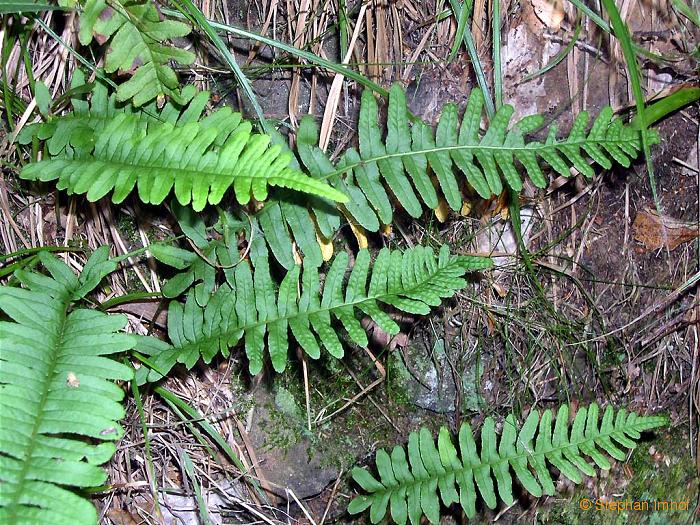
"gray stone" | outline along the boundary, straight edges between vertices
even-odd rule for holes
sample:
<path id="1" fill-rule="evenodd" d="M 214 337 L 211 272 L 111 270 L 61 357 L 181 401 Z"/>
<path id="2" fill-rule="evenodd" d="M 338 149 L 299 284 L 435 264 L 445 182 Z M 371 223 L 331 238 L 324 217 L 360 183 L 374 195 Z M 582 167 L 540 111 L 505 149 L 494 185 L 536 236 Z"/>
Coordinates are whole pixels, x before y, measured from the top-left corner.
<path id="1" fill-rule="evenodd" d="M 390 357 L 390 367 L 392 374 L 393 388 L 402 390 L 408 401 L 424 409 L 439 413 L 454 412 L 457 392 L 454 376 L 442 337 L 437 339 L 431 350 L 418 338 L 400 352 L 395 350 Z M 477 389 L 477 373 L 480 378 L 480 367 L 473 361 L 461 374 L 462 393 L 461 406 L 462 410 L 478 411 L 483 406 L 483 400 Z M 452 358 L 453 364 L 458 360 Z"/>
<path id="2" fill-rule="evenodd" d="M 285 489 L 291 489 L 298 499 L 302 499 L 314 496 L 322 492 L 327 485 L 337 479 L 338 471 L 332 464 L 334 458 L 324 458 L 319 452 L 315 436 L 306 429 L 305 413 L 289 391 L 281 387 L 276 387 L 274 394 L 261 386 L 256 391 L 254 395 L 255 408 L 253 421 L 249 435 L 259 461 L 259 470 L 270 484 L 273 492 L 280 497 L 292 499 Z"/>

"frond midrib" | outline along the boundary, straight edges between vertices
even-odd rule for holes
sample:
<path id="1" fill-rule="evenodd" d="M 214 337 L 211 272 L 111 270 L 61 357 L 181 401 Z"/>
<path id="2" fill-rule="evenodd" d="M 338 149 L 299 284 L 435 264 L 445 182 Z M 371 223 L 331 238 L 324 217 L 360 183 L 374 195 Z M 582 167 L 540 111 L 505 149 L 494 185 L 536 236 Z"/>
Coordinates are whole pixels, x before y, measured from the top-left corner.
<path id="1" fill-rule="evenodd" d="M 205 343 L 214 342 L 240 331 L 246 331 L 260 327 L 270 325 L 276 322 L 283 321 L 288 321 L 301 315 L 306 315 L 310 316 L 315 314 L 328 312 L 329 313 L 336 309 L 350 306 L 355 308 L 364 303 L 372 301 L 377 301 L 386 302 L 381 299 L 386 299 L 397 298 L 401 295 L 405 295 L 410 293 L 431 280 L 441 272 L 453 265 L 456 265 L 456 261 L 451 261 L 445 266 L 441 267 L 434 273 L 430 274 L 427 278 L 410 288 L 396 292 L 381 294 L 376 294 L 372 296 L 365 296 L 359 299 L 340 304 L 330 305 L 326 307 L 321 306 L 317 309 L 302 311 L 298 310 L 291 315 L 282 316 L 273 319 L 269 318 L 252 324 L 230 328 L 224 332 L 219 331 L 209 336 L 189 342 L 185 345 L 176 347 L 179 350 L 183 350 L 196 349 Z"/>
<path id="2" fill-rule="evenodd" d="M 384 160 L 445 152 L 469 150 L 476 152 L 483 151 L 505 151 L 514 153 L 519 152 L 529 152 L 538 153 L 544 151 L 556 150 L 570 146 L 576 147 L 580 150 L 583 146 L 593 144 L 598 146 L 608 144 L 616 145 L 625 144 L 631 144 L 636 150 L 639 139 L 631 138 L 621 139 L 600 139 L 568 141 L 558 142 L 551 144 L 538 143 L 534 142 L 527 143 L 523 146 L 501 145 L 460 144 L 403 152 L 397 152 L 373 157 L 363 158 L 357 162 L 347 164 L 315 179 L 321 180 L 340 175 L 360 166 Z"/>
<path id="3" fill-rule="evenodd" d="M 504 457 L 500 457 L 498 461 L 480 463 L 479 465 L 470 465 L 452 469 L 439 462 L 445 470 L 445 474 L 421 478 L 417 478 L 411 470 L 411 474 L 414 478 L 414 482 L 400 483 L 388 487 L 384 485 L 385 489 L 371 492 L 371 496 L 392 493 L 403 488 L 408 488 L 416 486 L 432 480 L 441 480 L 451 474 L 458 475 L 466 471 L 472 472 L 479 468 L 490 467 L 491 471 L 495 471 L 494 467 L 506 463 L 510 465 L 511 461 L 527 459 L 537 456 L 541 456 L 546 459 L 553 454 L 561 453 L 565 450 L 573 447 L 580 448 L 582 445 L 591 444 L 595 445 L 596 440 L 603 438 L 611 438 L 615 432 L 623 432 L 626 436 L 628 433 L 628 428 L 634 430 L 634 425 L 627 425 L 622 428 L 614 428 L 609 432 L 605 433 L 601 432 L 590 438 L 585 438 L 576 442 L 570 442 L 565 445 L 557 447 L 552 446 L 548 449 L 541 452 L 533 451 L 531 452 L 526 449 L 523 453 L 518 453 Z M 460 463 L 464 464 L 461 459 Z"/>
<path id="4" fill-rule="evenodd" d="M 42 161 L 36 165 L 43 163 L 64 162 L 88 165 L 99 163 L 120 168 L 127 169 L 156 170 L 167 170 L 172 172 L 191 175 L 192 174 L 215 177 L 223 177 L 232 178 L 232 175 L 223 171 L 206 171 L 195 168 L 184 168 L 176 166 L 166 166 L 150 164 L 132 164 L 122 161 L 107 160 L 93 156 L 89 158 L 56 157 Z M 289 168 L 285 167 L 278 173 L 274 175 L 269 175 L 269 171 L 255 170 L 263 175 L 250 174 L 250 171 L 244 175 L 239 174 L 233 178 L 244 177 L 252 180 L 259 179 L 268 180 L 281 177 L 287 174 L 294 174 L 295 172 Z M 177 175 L 173 177 L 173 184 L 177 183 L 178 177 Z M 138 185 L 139 178 L 136 182 Z"/>
<path id="5" fill-rule="evenodd" d="M 27 473 L 32 463 L 33 455 L 33 451 L 36 444 L 40 426 L 44 412 L 44 408 L 48 400 L 50 392 L 50 385 L 52 380 L 53 374 L 58 362 L 58 356 L 63 345 L 66 323 L 70 306 L 70 301 L 68 298 L 68 292 L 65 288 L 65 300 L 63 300 L 63 308 L 58 329 L 53 333 L 57 333 L 56 342 L 52 347 L 52 358 L 50 361 L 47 373 L 41 386 L 42 392 L 36 415 L 30 437 L 27 442 L 26 453 L 26 458 L 21 461 L 21 468 L 16 479 L 19 480 L 14 486 L 18 489 L 10 494 L 9 501 L 6 506 L 9 510 L 10 516 L 10 523 L 16 523 L 16 511 L 19 507 L 19 501 L 22 495 Z M 40 386 L 36 381 L 32 381 L 30 387 L 35 390 Z"/>

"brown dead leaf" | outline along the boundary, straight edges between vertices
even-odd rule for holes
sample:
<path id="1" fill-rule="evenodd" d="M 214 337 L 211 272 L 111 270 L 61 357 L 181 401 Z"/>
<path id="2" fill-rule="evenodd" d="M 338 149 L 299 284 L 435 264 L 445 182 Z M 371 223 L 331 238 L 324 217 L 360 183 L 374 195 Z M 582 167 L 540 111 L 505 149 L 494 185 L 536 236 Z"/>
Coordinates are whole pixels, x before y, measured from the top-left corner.
<path id="1" fill-rule="evenodd" d="M 535 11 L 537 18 L 548 28 L 554 31 L 558 31 L 564 18 L 564 9 L 563 0 L 530 0 Z"/>
<path id="2" fill-rule="evenodd" d="M 448 203 L 444 199 L 440 198 L 438 206 L 434 211 L 436 217 L 440 223 L 444 223 L 448 216 L 450 211 Z"/>
<path id="3" fill-rule="evenodd" d="M 641 252 L 651 251 L 666 247 L 670 251 L 675 250 L 679 245 L 697 238 L 700 234 L 699 223 L 681 221 L 665 215 L 660 216 L 656 210 L 646 208 L 638 213 L 633 224 L 634 239 L 642 244 Z"/>
<path id="4" fill-rule="evenodd" d="M 132 301 L 134 302 L 126 303 L 107 310 L 111 312 L 127 313 L 148 321 L 153 322 L 163 328 L 167 326 L 167 308 L 163 308 L 159 301 Z"/>
<path id="5" fill-rule="evenodd" d="M 402 331 L 393 336 L 383 330 L 369 317 L 365 317 L 361 320 L 361 324 L 368 334 L 369 341 L 374 344 L 392 351 L 397 347 L 405 347 L 408 343 L 408 334 Z M 413 322 L 413 317 L 396 313 L 389 314 L 395 321 L 407 323 Z"/>
<path id="6" fill-rule="evenodd" d="M 142 522 L 140 519 L 138 519 L 132 514 L 129 511 L 116 508 L 110 508 L 107 512 L 107 517 L 113 522 L 118 525 L 137 525 Z"/>

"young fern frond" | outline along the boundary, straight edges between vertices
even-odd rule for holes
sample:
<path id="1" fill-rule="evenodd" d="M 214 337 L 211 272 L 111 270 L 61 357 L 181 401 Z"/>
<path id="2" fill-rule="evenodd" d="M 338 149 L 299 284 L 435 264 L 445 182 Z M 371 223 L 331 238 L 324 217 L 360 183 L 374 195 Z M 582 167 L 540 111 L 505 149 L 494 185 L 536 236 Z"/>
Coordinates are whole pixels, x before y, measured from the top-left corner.
<path id="1" fill-rule="evenodd" d="M 74 102 L 76 112 L 30 129 L 18 139 L 26 143 L 34 136 L 47 141 L 48 158 L 25 166 L 20 175 L 24 179 L 45 181 L 58 180 L 57 187 L 78 194 L 86 193 L 88 200 L 95 201 L 113 191 L 112 200 L 116 203 L 123 201 L 136 185 L 141 201 L 158 205 L 173 191 L 181 205 L 191 204 L 196 211 L 201 211 L 207 203 L 217 205 L 232 185 L 239 204 L 246 204 L 252 196 L 263 201 L 268 195 L 268 185 L 279 186 L 339 201 L 348 200 L 345 196 L 324 182 L 316 180 L 288 166 L 293 155 L 278 145 L 269 146 L 270 136 L 253 133 L 251 123 L 242 119 L 240 114 L 224 107 L 206 117 L 200 118 L 208 98 L 206 93 L 194 95 L 194 90 L 183 90 L 184 96 L 191 100 L 188 106 L 169 105 L 157 113 L 138 112 L 118 107 L 105 91 L 97 88 L 91 106 L 83 101 Z"/>
<path id="2" fill-rule="evenodd" d="M 388 507 L 394 523 L 419 525 L 423 513 L 433 525 L 440 521 L 440 499 L 446 507 L 459 502 L 469 519 L 475 516 L 477 494 L 490 509 L 495 508 L 499 497 L 507 506 L 514 503 L 511 469 L 526 491 L 537 497 L 555 494 L 555 485 L 547 465 L 552 465 L 573 483 L 581 483 L 582 475 L 595 476 L 595 470 L 586 458 L 591 458 L 598 468 L 606 470 L 612 466 L 603 452 L 622 462 L 626 457 L 625 449 L 633 449 L 640 433 L 667 424 L 667 418 L 660 416 L 640 416 L 607 406 L 600 421 L 598 405 L 592 404 L 587 408 L 579 408 L 571 424 L 568 404 L 559 408 L 553 429 L 552 424 L 553 414 L 548 408 L 541 416 L 533 410 L 520 428 L 512 414 L 505 419 L 501 436 L 498 441 L 493 418 L 487 417 L 481 430 L 481 444 L 478 451 L 472 429 L 467 422 L 460 427 L 458 438 L 459 452 L 446 428 L 441 428 L 436 446 L 431 433 L 425 428 L 410 434 L 407 449 L 396 445 L 390 455 L 382 449 L 376 453 L 376 463 L 379 480 L 364 468 L 355 468 L 352 473 L 354 480 L 369 494 L 356 497 L 347 508 L 352 515 L 370 508 L 371 523 L 379 523 L 384 517 Z"/>
<path id="3" fill-rule="evenodd" d="M 168 45 L 167 40 L 187 36 L 191 29 L 184 23 L 172 20 L 162 20 L 153 0 L 86 0 L 80 19 L 79 41 L 83 45 L 88 45 L 93 40 L 93 36 L 102 43 L 109 40 L 109 45 L 105 60 L 105 68 L 108 73 L 131 73 L 131 78 L 118 86 L 116 96 L 119 101 L 132 100 L 134 106 L 140 106 L 158 97 L 169 96 L 179 101 L 179 82 L 176 74 L 170 65 L 171 61 L 184 66 L 194 63 L 195 55 L 191 51 Z"/>
<path id="4" fill-rule="evenodd" d="M 341 252 L 336 255 L 325 277 L 321 293 L 318 269 L 314 266 L 296 266 L 287 273 L 276 291 L 270 273 L 266 250 L 263 245 L 257 254 L 252 254 L 254 269 L 245 261 L 225 271 L 227 280 L 202 307 L 197 302 L 194 291 L 190 291 L 184 304 L 174 301 L 169 304 L 168 333 L 172 345 L 147 342 L 148 348 L 140 348 L 144 354 L 154 354 L 149 362 L 153 368 L 147 380 L 156 380 L 180 362 L 191 368 L 201 356 L 208 363 L 219 351 L 225 354 L 243 337 L 251 374 L 257 374 L 262 370 L 265 335 L 273 368 L 279 373 L 285 369 L 287 361 L 289 328 L 298 343 L 311 358 L 319 359 L 322 346 L 335 358 L 341 358 L 345 352 L 332 322 L 332 318 L 338 320 L 352 341 L 361 346 L 368 345 L 367 333 L 357 317 L 358 311 L 368 316 L 385 332 L 395 335 L 400 328 L 381 305 L 390 306 L 403 312 L 424 315 L 467 284 L 462 276 L 467 272 L 489 267 L 491 262 L 489 258 L 451 255 L 445 245 L 437 257 L 430 248 L 420 246 L 404 251 L 381 250 L 370 268 L 369 250 L 360 250 L 348 279 L 344 282 L 349 260 L 347 253 Z M 145 371 L 136 380 L 146 381 Z"/>
<path id="5" fill-rule="evenodd" d="M 556 138 L 556 127 L 552 126 L 545 141 L 528 140 L 527 136 L 542 126 L 544 118 L 538 115 L 528 116 L 511 125 L 513 107 L 505 104 L 491 120 L 485 133 L 479 131 L 483 109 L 483 96 L 480 90 L 473 90 L 460 124 L 456 104 L 445 105 L 435 131 L 421 120 L 410 121 L 404 91 L 395 84 L 390 91 L 385 135 L 381 130 L 376 99 L 370 91 L 364 91 L 361 101 L 359 123 L 359 152 L 350 148 L 335 166 L 318 146 L 318 132 L 311 116 L 303 119 L 297 135 L 297 151 L 300 159 L 313 177 L 326 181 L 350 198 L 340 209 L 331 209 L 324 203 L 320 206 L 301 206 L 287 199 L 271 200 L 258 217 L 275 256 L 288 269 L 294 264 L 291 254 L 292 239 L 308 246 L 306 256 L 320 264 L 320 251 L 309 241 L 309 225 L 316 225 L 320 234 L 326 238 L 332 238 L 343 217 L 369 231 L 378 231 L 381 224 L 392 224 L 396 201 L 413 217 L 419 217 L 425 208 L 436 209 L 441 195 L 453 210 L 459 210 L 463 203 L 463 192 L 470 187 L 485 199 L 501 193 L 505 184 L 518 192 L 523 186 L 520 171 L 524 171 L 536 186 L 543 187 L 547 184 L 540 164 L 549 166 L 559 174 L 569 178 L 571 165 L 589 178 L 594 174 L 588 160 L 607 169 L 614 161 L 627 167 L 641 148 L 641 132 L 614 117 L 611 108 L 604 108 L 587 131 L 589 117 L 585 111 L 578 115 L 568 136 Z M 659 140 L 654 132 L 648 132 L 650 141 Z"/>
<path id="6" fill-rule="evenodd" d="M 2 495 L 0 499 L 0 522 L 9 525 L 21 523 L 51 523 L 77 525 L 97 523 L 97 514 L 93 505 L 73 490 L 103 485 L 107 474 L 98 466 L 110 460 L 115 451 L 114 442 L 124 434 L 117 421 L 125 415 L 120 403 L 125 393 L 112 381 L 132 379 L 132 369 L 107 357 L 133 348 L 134 338 L 118 332 L 126 325 L 126 317 L 76 307 L 75 303 L 93 289 L 106 274 L 114 270 L 115 264 L 108 260 L 108 248 L 103 246 L 92 255 L 80 276 L 75 276 L 70 268 L 45 252 L 40 252 L 39 259 L 52 276 L 17 269 L 14 275 L 24 287 L 0 286 L 0 309 L 13 321 L 0 321 L 0 483 Z"/>
<path id="7" fill-rule="evenodd" d="M 226 213 L 222 213 L 213 228 L 218 238 L 208 239 L 204 220 L 188 207 L 183 207 L 173 201 L 171 209 L 180 227 L 192 246 L 196 247 L 197 253 L 168 245 L 152 245 L 149 251 L 158 261 L 181 270 L 163 284 L 162 291 L 165 298 L 176 298 L 192 287 L 194 297 L 198 305 L 204 307 L 216 289 L 219 270 L 230 271 L 241 259 L 237 245 L 237 232 L 242 231 L 250 238 L 249 223 L 243 223 L 231 217 Z M 260 243 L 261 239 L 253 240 L 254 244 Z"/>

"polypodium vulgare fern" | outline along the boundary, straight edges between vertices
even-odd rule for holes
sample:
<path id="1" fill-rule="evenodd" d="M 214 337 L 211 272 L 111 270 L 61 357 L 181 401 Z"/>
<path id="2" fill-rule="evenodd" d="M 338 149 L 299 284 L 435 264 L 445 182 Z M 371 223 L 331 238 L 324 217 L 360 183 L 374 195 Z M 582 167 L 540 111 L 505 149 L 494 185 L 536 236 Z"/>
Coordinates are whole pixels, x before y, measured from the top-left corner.
<path id="1" fill-rule="evenodd" d="M 270 136 L 252 133 L 252 124 L 226 107 L 200 118 L 208 97 L 207 93 L 195 95 L 195 89 L 183 90 L 185 99 L 192 101 L 186 106 L 169 105 L 162 111 L 150 114 L 117 107 L 113 98 L 106 95 L 105 87 L 96 87 L 92 105 L 80 100 L 73 100 L 74 112 L 30 129 L 18 139 L 25 143 L 34 136 L 47 140 L 48 151 L 45 159 L 25 166 L 20 175 L 24 179 L 47 181 L 58 179 L 57 187 L 73 193 L 86 193 L 89 200 L 96 201 L 112 191 L 113 202 L 122 202 L 136 185 L 141 201 L 159 205 L 173 189 L 176 197 L 182 205 L 191 204 L 196 211 L 202 210 L 206 204 L 219 204 L 228 188 L 233 186 L 237 200 L 246 204 L 252 196 L 259 200 L 267 198 L 268 185 L 280 186 L 340 201 L 348 200 L 345 196 L 324 182 L 316 180 L 289 166 L 292 155 L 277 145 L 269 146 Z"/>
<path id="2" fill-rule="evenodd" d="M 35 138 L 46 142 L 47 151 L 51 156 L 68 155 L 72 154 L 75 144 L 80 145 L 80 138 L 84 136 L 75 132 L 80 130 L 84 133 L 96 135 L 103 133 L 106 127 L 120 114 L 126 114 L 137 118 L 140 132 L 145 132 L 149 123 L 169 123 L 175 126 L 182 126 L 197 121 L 204 129 L 215 128 L 218 132 L 215 144 L 221 146 L 230 133 L 240 124 L 240 116 L 232 115 L 230 110 L 223 108 L 205 116 L 205 111 L 210 103 L 210 93 L 206 91 L 199 91 L 192 85 L 183 87 L 176 100 L 170 99 L 160 106 L 155 100 L 136 109 L 132 104 L 119 103 L 115 92 L 111 92 L 106 83 L 97 78 L 92 84 L 86 83 L 85 73 L 77 68 L 73 73 L 70 89 L 74 94 L 71 98 L 72 111 L 59 116 L 53 116 L 45 122 L 32 123 L 24 127 L 17 137 L 19 144 L 28 144 Z M 89 100 L 85 99 L 89 93 Z"/>
<path id="3" fill-rule="evenodd" d="M 422 121 L 409 117 L 404 91 L 395 84 L 389 94 L 386 134 L 382 133 L 376 100 L 370 91 L 364 91 L 361 101 L 359 123 L 359 152 L 351 147 L 335 165 L 317 146 L 318 133 L 312 117 L 305 117 L 297 133 L 297 153 L 312 176 L 327 182 L 350 197 L 340 210 L 329 209 L 328 205 L 310 206 L 311 218 L 299 218 L 299 208 L 288 201 L 270 202 L 259 218 L 272 250 L 283 265 L 291 268 L 291 238 L 308 230 L 307 226 L 292 228 L 293 223 L 316 224 L 321 235 L 330 239 L 344 217 L 369 231 L 378 231 L 381 224 L 392 223 L 396 200 L 412 217 L 420 216 L 425 208 L 436 209 L 442 195 L 452 210 L 459 210 L 463 203 L 463 194 L 472 187 L 483 199 L 502 192 L 504 183 L 518 192 L 523 186 L 520 171 L 524 171 L 537 187 L 544 187 L 547 180 L 540 165 L 548 166 L 561 175 L 569 178 L 571 165 L 589 178 L 594 174 L 588 159 L 605 168 L 610 168 L 613 160 L 627 167 L 641 148 L 641 133 L 614 116 L 610 107 L 603 108 L 587 132 L 589 117 L 585 111 L 578 115 L 568 136 L 557 139 L 555 126 L 551 126 L 544 143 L 527 137 L 542 126 L 545 119 L 539 115 L 528 116 L 511 125 L 513 106 L 503 105 L 488 124 L 485 133 L 480 132 L 484 99 L 479 89 L 472 91 L 460 125 L 457 105 L 445 104 L 435 131 Z M 648 132 L 651 143 L 658 140 L 655 132 Z M 320 253 L 314 253 L 313 259 L 320 262 Z"/>
<path id="4" fill-rule="evenodd" d="M 109 45 L 105 59 L 105 68 L 108 73 L 118 72 L 131 75 L 130 79 L 117 87 L 117 99 L 121 101 L 132 100 L 135 106 L 140 106 L 158 97 L 169 96 L 179 101 L 179 81 L 169 62 L 175 62 L 181 65 L 188 65 L 194 63 L 195 55 L 190 51 L 168 45 L 167 40 L 186 36 L 191 30 L 185 23 L 172 20 L 162 20 L 154 2 L 150 0 L 86 0 L 80 18 L 79 40 L 82 45 L 89 45 L 94 36 L 101 44 L 109 40 Z"/>
<path id="5" fill-rule="evenodd" d="M 599 469 L 608 469 L 612 466 L 602 451 L 623 462 L 627 455 L 620 447 L 633 449 L 640 433 L 666 424 L 667 418 L 660 416 L 641 416 L 608 406 L 599 421 L 599 406 L 592 404 L 587 408 L 579 408 L 570 425 L 568 404 L 559 408 L 553 429 L 551 409 L 541 415 L 533 409 L 520 428 L 512 414 L 504 420 L 499 442 L 494 420 L 487 416 L 481 429 L 481 444 L 478 451 L 471 426 L 466 422 L 461 426 L 458 436 L 459 453 L 446 427 L 441 428 L 436 448 L 432 434 L 425 428 L 409 435 L 408 458 L 403 447 L 395 446 L 390 455 L 382 449 L 377 452 L 376 459 L 379 481 L 364 468 L 355 468 L 352 473 L 354 480 L 369 494 L 356 497 L 350 504 L 348 510 L 353 515 L 370 508 L 371 523 L 379 523 L 384 517 L 389 506 L 393 522 L 404 524 L 409 520 L 414 525 L 418 525 L 424 513 L 432 524 L 438 524 L 440 517 L 440 499 L 446 507 L 459 502 L 469 519 L 475 516 L 477 494 L 481 495 L 488 508 L 495 508 L 499 497 L 507 506 L 514 503 L 511 468 L 526 491 L 537 497 L 543 494 L 554 495 L 554 482 L 548 467 L 549 463 L 574 483 L 582 482 L 582 475 L 595 476 L 595 470 L 585 457 L 591 458 Z"/>
<path id="6" fill-rule="evenodd" d="M 286 274 L 276 291 L 270 274 L 266 248 L 255 248 L 258 253 L 251 253 L 254 269 L 245 261 L 226 271 L 227 280 L 209 299 L 204 307 L 199 305 L 192 290 L 183 304 L 174 301 L 169 304 L 168 333 L 171 344 L 145 341 L 141 352 L 154 355 L 148 362 L 152 367 L 148 380 L 158 379 L 180 361 L 190 369 L 202 355 L 207 363 L 219 352 L 225 353 L 243 337 L 250 372 L 255 375 L 262 370 L 265 335 L 273 367 L 278 373 L 286 369 L 289 329 L 298 343 L 311 358 L 319 358 L 321 346 L 338 359 L 344 354 L 343 346 L 331 319 L 338 319 L 352 341 L 362 346 L 368 345 L 366 332 L 356 314 L 361 312 L 373 320 L 381 329 L 390 334 L 396 334 L 400 327 L 380 305 L 390 306 L 400 311 L 423 315 L 467 284 L 463 276 L 467 272 L 490 267 L 490 258 L 451 255 L 445 245 L 437 255 L 427 247 L 417 247 L 403 251 L 382 249 L 371 265 L 368 250 L 359 250 L 347 282 L 345 278 L 349 260 L 346 252 L 338 252 L 325 276 L 321 293 L 319 272 L 315 266 L 296 266 Z M 143 366 L 136 380 L 146 380 Z"/>
<path id="7" fill-rule="evenodd" d="M 114 270 L 115 264 L 107 259 L 108 249 L 104 247 L 94 253 L 78 277 L 67 266 L 43 251 L 38 257 L 52 277 L 20 269 L 13 274 L 25 287 L 0 286 L 0 309 L 14 321 L 0 321 L 0 523 L 11 525 L 22 523 L 56 523 L 76 525 L 97 523 L 97 514 L 93 505 L 75 491 L 83 488 L 100 486 L 106 479 L 106 472 L 98 466 L 109 460 L 115 451 L 114 442 L 124 434 L 117 421 L 125 415 L 120 403 L 125 392 L 112 381 L 132 379 L 132 369 L 106 357 L 132 348 L 134 341 L 131 336 L 119 332 L 126 324 L 126 317 L 76 307 L 76 303 L 95 287 L 104 275 Z"/>

